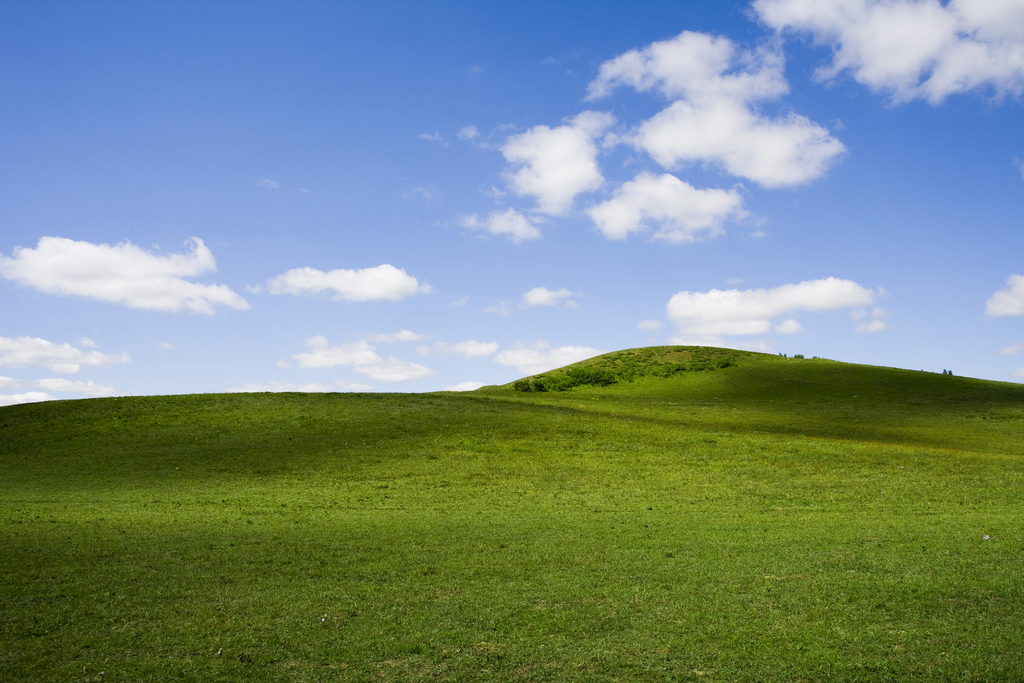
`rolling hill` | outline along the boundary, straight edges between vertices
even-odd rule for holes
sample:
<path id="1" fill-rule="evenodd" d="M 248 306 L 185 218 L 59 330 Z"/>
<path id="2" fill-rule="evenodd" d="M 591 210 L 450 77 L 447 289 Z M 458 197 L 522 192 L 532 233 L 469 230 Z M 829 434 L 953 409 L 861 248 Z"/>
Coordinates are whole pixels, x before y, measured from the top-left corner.
<path id="1" fill-rule="evenodd" d="M 929 373 L 699 347 L 655 347 L 617 352 L 511 383 L 464 394 L 244 394 L 114 398 L 29 404 L 0 409 L 0 605 L 0 680 L 486 680 L 517 681 L 1022 679 L 1024 520 L 1024 386 Z"/>

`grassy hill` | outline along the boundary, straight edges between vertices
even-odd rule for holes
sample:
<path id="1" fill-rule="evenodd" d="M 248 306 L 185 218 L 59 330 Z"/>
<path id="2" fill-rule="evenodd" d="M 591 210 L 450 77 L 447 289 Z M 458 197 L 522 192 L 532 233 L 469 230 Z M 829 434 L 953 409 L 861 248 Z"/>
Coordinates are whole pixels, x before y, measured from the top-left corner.
<path id="1" fill-rule="evenodd" d="M 0 681 L 278 680 L 313 681 L 1021 680 L 1020 643 L 1024 641 L 1024 386 L 928 373 L 697 347 L 661 347 L 618 352 L 508 385 L 465 394 L 247 394 L 91 399 L 0 408 Z"/>

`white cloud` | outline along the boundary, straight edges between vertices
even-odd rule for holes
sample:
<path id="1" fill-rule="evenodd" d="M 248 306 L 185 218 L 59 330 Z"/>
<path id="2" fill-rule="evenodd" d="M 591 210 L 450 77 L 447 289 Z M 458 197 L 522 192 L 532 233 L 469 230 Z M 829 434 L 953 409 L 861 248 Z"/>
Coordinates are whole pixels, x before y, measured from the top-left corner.
<path id="1" fill-rule="evenodd" d="M 13 259 L 0 255 L 0 276 L 50 294 L 80 296 L 101 301 L 121 304 L 133 308 L 158 311 L 189 311 L 193 313 L 214 314 L 214 305 L 226 305 L 243 311 L 249 308 L 248 302 L 226 286 L 198 284 L 182 279 L 216 271 L 215 258 L 200 238 L 192 237 L 185 245 L 191 245 L 191 254 L 155 255 L 127 241 L 116 245 L 97 244 L 56 237 L 42 237 L 36 248 L 15 248 Z"/>
<path id="2" fill-rule="evenodd" d="M 870 313 L 872 320 L 858 323 L 855 328 L 856 332 L 861 333 L 871 333 L 883 331 L 888 329 L 888 325 L 883 319 L 889 316 L 889 312 L 880 307 L 875 307 Z M 858 321 L 864 320 L 869 314 L 865 309 L 857 308 L 850 311 L 851 320 Z M 880 289 L 879 296 L 887 295 L 887 293 Z"/>
<path id="3" fill-rule="evenodd" d="M 1017 378 L 1024 378 L 1024 368 L 1020 368 L 1012 372 L 1012 376 L 1016 377 Z"/>
<path id="4" fill-rule="evenodd" d="M 354 370 L 379 381 L 392 382 L 406 382 L 419 380 L 434 375 L 434 371 L 422 365 L 415 363 L 398 359 L 390 355 L 387 359 L 380 359 L 377 363 L 366 365 L 355 365 Z"/>
<path id="5" fill-rule="evenodd" d="M 540 306 L 552 306 L 556 305 L 562 300 L 572 296 L 572 292 L 564 288 L 557 290 L 550 290 L 545 287 L 536 287 L 523 294 L 523 300 L 521 305 L 525 308 Z"/>
<path id="6" fill-rule="evenodd" d="M 416 187 L 405 194 L 406 198 L 414 196 L 422 197 L 428 204 L 440 195 L 437 192 L 424 187 Z"/>
<path id="7" fill-rule="evenodd" d="M 163 350 L 161 351 L 169 350 L 173 350 L 173 347 L 174 348 L 172 344 L 168 342 L 162 342 L 157 346 L 158 350 Z"/>
<path id="8" fill-rule="evenodd" d="M 468 381 L 447 387 L 444 391 L 453 391 L 458 392 L 469 391 L 473 391 L 483 386 L 485 386 L 484 383 L 473 381 Z"/>
<path id="9" fill-rule="evenodd" d="M 56 399 L 48 394 L 41 392 L 26 392 L 26 393 L 7 395 L 0 395 L 0 406 L 6 406 L 26 403 L 46 401 Z"/>
<path id="10" fill-rule="evenodd" d="M 1011 274 L 1007 279 L 1006 286 L 992 295 L 986 303 L 986 315 L 994 317 L 1014 316 L 1024 314 L 1024 275 Z"/>
<path id="11" fill-rule="evenodd" d="M 415 333 L 408 330 L 403 330 L 393 334 L 370 334 L 367 338 L 371 341 L 387 343 L 401 341 L 419 341 L 425 339 L 425 335 Z"/>
<path id="12" fill-rule="evenodd" d="M 681 291 L 672 297 L 667 305 L 668 317 L 679 327 L 680 339 L 713 340 L 719 335 L 755 335 L 769 333 L 773 320 L 797 311 L 824 311 L 868 305 L 874 302 L 875 293 L 852 281 L 831 278 L 784 285 L 773 289 L 737 290 L 698 292 Z M 794 328 L 788 321 L 780 325 L 785 333 Z"/>
<path id="13" fill-rule="evenodd" d="M 511 314 L 510 307 L 508 302 L 498 302 L 494 304 L 481 309 L 481 312 L 495 315 L 503 317 L 507 317 Z"/>
<path id="14" fill-rule="evenodd" d="M 468 125 L 460 128 L 457 135 L 460 140 L 472 140 L 481 137 L 481 136 L 476 126 Z"/>
<path id="15" fill-rule="evenodd" d="M 87 381 L 74 381 L 61 378 L 48 378 L 30 381 L 31 386 L 48 391 L 60 392 L 77 393 L 84 394 L 90 396 L 108 396 L 114 394 L 116 390 L 113 386 L 99 385 L 91 380 Z"/>
<path id="16" fill-rule="evenodd" d="M 321 383 L 311 383 L 297 384 L 278 381 L 273 381 L 262 383 L 249 383 L 227 388 L 225 391 L 231 393 L 291 392 L 314 393 L 347 392 L 361 392 L 373 390 L 372 385 L 336 380 L 329 384 Z"/>
<path id="17" fill-rule="evenodd" d="M 475 230 L 484 230 L 495 235 L 506 236 L 514 243 L 540 238 L 541 233 L 530 221 L 527 217 L 512 208 L 501 211 L 493 211 L 484 219 L 479 219 L 476 214 L 462 218 L 461 226 Z"/>
<path id="18" fill-rule="evenodd" d="M 97 344 L 92 340 L 86 337 L 81 337 L 79 340 L 79 345 L 86 348 L 97 348 Z"/>
<path id="19" fill-rule="evenodd" d="M 753 7 L 766 24 L 779 31 L 789 29 L 810 34 L 816 44 L 829 46 L 833 52 L 832 64 L 817 71 L 817 77 L 825 81 L 849 70 L 855 80 L 875 91 L 889 92 L 894 102 L 906 102 L 920 98 L 937 105 L 950 95 L 980 89 L 990 89 L 998 95 L 1020 95 L 1024 90 L 1024 5 L 1015 0 L 951 0 L 944 6 L 937 0 L 814 0 L 755 0 Z"/>
<path id="20" fill-rule="evenodd" d="M 442 137 L 438 131 L 431 133 L 422 133 L 417 136 L 421 139 L 439 143 L 444 147 L 447 147 L 448 145 L 447 141 Z"/>
<path id="21" fill-rule="evenodd" d="M 1024 341 L 1018 341 L 998 351 L 998 355 L 1015 355 L 1020 353 L 1024 348 Z"/>
<path id="22" fill-rule="evenodd" d="M 787 319 L 780 324 L 775 326 L 775 332 L 781 334 L 795 334 L 802 331 L 803 327 L 799 322 L 794 319 Z"/>
<path id="23" fill-rule="evenodd" d="M 480 342 L 472 340 L 455 343 L 436 342 L 430 347 L 421 347 L 420 355 L 426 355 L 431 352 L 437 355 L 448 355 L 452 354 L 461 355 L 466 359 L 484 357 L 489 356 L 497 352 L 499 345 L 495 342 Z"/>
<path id="24" fill-rule="evenodd" d="M 868 333 L 880 332 L 888 329 L 888 324 L 883 320 L 876 319 L 869 322 L 863 323 L 858 323 L 855 328 L 857 332 Z"/>
<path id="25" fill-rule="evenodd" d="M 529 347 L 519 345 L 514 348 L 505 350 L 495 355 L 494 361 L 502 365 L 516 367 L 518 371 L 526 375 L 535 374 L 574 363 L 605 353 L 605 351 L 588 347 L 574 346 L 565 346 L 552 349 L 549 344 L 541 341 Z"/>
<path id="26" fill-rule="evenodd" d="M 467 304 L 469 300 L 469 296 L 467 295 L 462 297 L 458 297 L 448 296 L 449 301 L 449 305 L 454 308 L 459 308 L 463 307 Z"/>
<path id="27" fill-rule="evenodd" d="M 577 115 L 566 125 L 553 128 L 543 125 L 536 126 L 524 133 L 510 137 L 502 148 L 503 157 L 516 169 L 505 172 L 511 191 L 520 196 L 529 195 L 536 199 L 538 212 L 553 215 L 564 215 L 569 211 L 576 195 L 599 188 L 604 180 L 596 162 L 598 149 L 593 140 L 614 123 L 614 117 L 606 113 L 586 111 Z"/>
<path id="28" fill-rule="evenodd" d="M 0 389 L 14 389 L 30 387 L 50 391 L 85 394 L 89 396 L 105 396 L 112 395 L 116 390 L 111 386 L 98 385 L 91 381 L 74 381 L 61 378 L 49 378 L 30 380 L 18 380 L 7 377 L 0 376 Z"/>
<path id="29" fill-rule="evenodd" d="M 661 330 L 663 326 L 661 322 L 657 320 L 645 320 L 638 323 L 638 329 L 646 330 L 651 331 L 657 331 Z"/>
<path id="30" fill-rule="evenodd" d="M 389 264 L 383 264 L 376 267 L 361 269 L 337 269 L 327 272 L 308 267 L 292 269 L 267 281 L 266 289 L 271 294 L 315 295 L 322 293 L 331 293 L 333 299 L 359 302 L 382 299 L 395 301 L 419 293 L 428 293 L 432 288 L 426 284 L 420 285 L 416 278 Z"/>
<path id="31" fill-rule="evenodd" d="M 658 176 L 645 171 L 621 186 L 609 200 L 588 209 L 587 213 L 607 239 L 625 239 L 630 233 L 645 231 L 648 220 L 658 226 L 653 237 L 673 243 L 692 242 L 704 233 L 708 238 L 722 233 L 721 224 L 730 217 L 743 217 L 748 213 L 742 209 L 743 200 L 736 190 L 698 189 L 668 173 Z"/>
<path id="32" fill-rule="evenodd" d="M 374 352 L 374 348 L 369 342 L 364 340 L 340 346 L 331 346 L 326 338 L 322 334 L 304 339 L 304 344 L 312 350 L 308 352 L 296 354 L 291 357 L 297 361 L 302 368 L 328 368 L 347 365 L 369 365 L 380 361 L 380 357 Z"/>
<path id="33" fill-rule="evenodd" d="M 104 354 L 98 351 L 85 352 L 66 343 L 59 345 L 40 338 L 24 337 L 0 337 L 0 367 L 17 367 L 40 366 L 60 373 L 73 374 L 79 372 L 83 366 L 90 367 L 109 367 L 115 364 L 128 363 L 132 361 L 126 351 L 119 354 Z"/>
<path id="34" fill-rule="evenodd" d="M 796 113 L 775 120 L 764 116 L 756 109 L 760 102 L 775 100 L 788 92 L 789 87 L 783 75 L 784 59 L 779 51 L 764 49 L 751 53 L 738 51 L 728 38 L 686 31 L 671 39 L 653 43 L 640 50 L 633 49 L 601 65 L 598 76 L 588 87 L 588 100 L 604 97 L 622 84 L 638 91 L 656 90 L 674 103 L 642 124 L 625 139 L 633 146 L 646 152 L 667 170 L 687 163 L 704 162 L 719 164 L 732 175 L 747 178 L 766 187 L 798 186 L 821 176 L 846 149 L 823 127 Z"/>
<path id="35" fill-rule="evenodd" d="M 380 381 L 393 382 L 402 382 L 419 380 L 433 375 L 434 371 L 421 365 L 398 359 L 390 355 L 386 360 L 374 352 L 374 347 L 365 340 L 339 346 L 331 346 L 325 336 L 319 335 L 305 339 L 305 344 L 312 350 L 291 357 L 303 368 L 330 368 L 340 366 L 352 366 L 353 370 Z"/>
<path id="36" fill-rule="evenodd" d="M 257 185 L 266 189 L 276 190 L 280 189 L 280 185 L 275 181 L 268 178 L 263 178 L 256 182 Z"/>

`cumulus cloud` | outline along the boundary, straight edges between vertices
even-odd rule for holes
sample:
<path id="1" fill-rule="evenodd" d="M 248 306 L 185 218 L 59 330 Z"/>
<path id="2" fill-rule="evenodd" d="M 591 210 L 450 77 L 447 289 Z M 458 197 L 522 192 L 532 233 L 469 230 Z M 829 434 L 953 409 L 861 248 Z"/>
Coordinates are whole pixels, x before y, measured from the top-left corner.
<path id="1" fill-rule="evenodd" d="M 552 349 L 548 343 L 540 341 L 530 346 L 517 345 L 515 348 L 503 350 L 494 357 L 495 362 L 507 366 L 515 366 L 519 372 L 528 375 L 535 374 L 574 363 L 605 353 L 605 351 L 588 347 L 576 346 L 565 346 Z"/>
<path id="2" fill-rule="evenodd" d="M 701 340 L 715 339 L 720 335 L 748 335 L 765 334 L 771 330 L 773 320 L 798 311 L 817 312 L 868 305 L 874 302 L 875 293 L 852 281 L 830 278 L 785 285 L 771 289 L 735 290 L 699 292 L 682 291 L 672 297 L 667 305 L 668 316 L 679 329 L 680 339 Z M 780 323 L 778 333 L 796 333 L 793 320 Z"/>
<path id="3" fill-rule="evenodd" d="M 514 167 L 505 172 L 510 188 L 518 196 L 532 196 L 537 200 L 537 211 L 550 215 L 563 215 L 569 211 L 575 197 L 580 193 L 596 190 L 604 181 L 596 161 L 598 150 L 594 139 L 614 124 L 615 119 L 608 113 L 586 111 L 576 115 L 568 124 L 552 128 L 541 124 L 521 134 L 510 137 L 502 148 L 503 157 Z"/>
<path id="4" fill-rule="evenodd" d="M 305 383 L 299 384 L 276 381 L 261 383 L 250 383 L 226 388 L 225 392 L 234 393 L 291 392 L 311 393 L 356 392 L 370 391 L 374 388 L 370 385 L 339 380 L 335 380 L 329 384 L 323 383 Z"/>
<path id="5" fill-rule="evenodd" d="M 403 382 L 419 380 L 433 375 L 434 371 L 422 365 L 398 359 L 390 355 L 386 360 L 378 355 L 371 344 L 365 340 L 339 346 L 331 346 L 325 336 L 319 335 L 305 339 L 305 344 L 311 351 L 293 355 L 292 359 L 298 362 L 300 368 L 330 368 L 340 366 L 351 366 L 355 371 L 380 381 L 393 382 Z"/>
<path id="6" fill-rule="evenodd" d="M 463 218 L 461 222 L 462 226 L 474 230 L 482 230 L 494 235 L 504 236 L 514 243 L 541 238 L 541 233 L 526 216 L 512 208 L 501 211 L 493 211 L 485 218 L 481 219 L 475 214 Z"/>
<path id="7" fill-rule="evenodd" d="M 732 175 L 747 178 L 769 188 L 801 185 L 821 176 L 846 148 L 823 127 L 798 114 L 772 119 L 757 110 L 759 103 L 775 100 L 788 92 L 788 84 L 783 75 L 784 59 L 779 51 L 764 49 L 754 52 L 740 52 L 728 38 L 686 31 L 672 39 L 656 42 L 642 49 L 633 49 L 601 65 L 597 78 L 588 86 L 588 100 L 604 97 L 621 85 L 643 92 L 653 90 L 674 101 L 668 107 L 643 123 L 624 139 L 644 151 L 667 170 L 687 163 L 704 162 L 718 164 Z"/>
<path id="8" fill-rule="evenodd" d="M 558 290 L 550 290 L 545 287 L 536 287 L 523 294 L 522 306 L 526 308 L 539 306 L 552 306 L 556 305 L 562 300 L 572 296 L 572 292 L 568 289 L 562 288 Z M 572 303 L 570 299 L 567 303 Z"/>
<path id="9" fill-rule="evenodd" d="M 12 258 L 0 255 L 0 276 L 50 294 L 79 296 L 145 310 L 213 314 L 215 305 L 224 305 L 241 310 L 249 309 L 248 301 L 224 285 L 198 284 L 182 279 L 216 271 L 215 258 L 200 238 L 192 237 L 185 245 L 191 245 L 191 253 L 161 256 L 149 252 L 127 241 L 113 246 L 55 237 L 42 237 L 36 248 L 15 248 Z"/>
<path id="10" fill-rule="evenodd" d="M 998 351 L 998 355 L 1015 355 L 1020 353 L 1024 348 L 1024 341 L 1018 341 Z"/>
<path id="11" fill-rule="evenodd" d="M 292 269 L 267 281 L 266 290 L 271 294 L 316 295 L 327 292 L 333 299 L 361 302 L 375 300 L 398 300 L 420 293 L 427 293 L 431 291 L 430 285 L 420 283 L 416 278 L 389 264 L 383 264 L 376 267 L 361 269 L 337 269 L 325 272 L 309 267 Z"/>
<path id="12" fill-rule="evenodd" d="M 485 357 L 492 355 L 498 350 L 499 346 L 497 342 L 480 342 L 473 340 L 468 340 L 463 342 L 453 343 L 437 342 L 430 346 L 421 346 L 417 350 L 420 355 L 428 355 L 432 352 L 436 355 L 460 355 L 467 359 Z"/>
<path id="13" fill-rule="evenodd" d="M 986 303 L 986 315 L 993 317 L 1015 316 L 1024 314 L 1024 275 L 1011 274 L 1007 279 L 1005 287 L 992 295 Z"/>
<path id="14" fill-rule="evenodd" d="M 469 391 L 473 391 L 483 386 L 485 386 L 484 383 L 473 381 L 468 381 L 447 387 L 444 391 L 453 391 L 458 392 Z"/>
<path id="15" fill-rule="evenodd" d="M 7 395 L 0 395 L 0 406 L 5 406 L 28 403 L 55 400 L 54 397 L 42 392 L 24 392 L 26 393 Z"/>
<path id="16" fill-rule="evenodd" d="M 98 351 L 83 351 L 66 343 L 61 345 L 40 338 L 26 337 L 0 337 L 0 367 L 23 367 L 36 366 L 67 374 L 74 374 L 80 371 L 82 367 L 109 367 L 113 365 L 132 362 L 126 351 L 119 354 L 105 354 Z"/>
<path id="17" fill-rule="evenodd" d="M 670 174 L 654 175 L 645 171 L 622 185 L 609 200 L 588 209 L 587 213 L 601 232 L 610 240 L 624 239 L 632 233 L 646 231 L 649 222 L 657 226 L 653 237 L 672 243 L 692 242 L 700 236 L 714 237 L 722 232 L 721 223 L 732 217 L 744 217 L 748 213 L 742 208 L 743 200 L 736 190 L 698 189 Z"/>
<path id="18" fill-rule="evenodd" d="M 1020 95 L 1024 90 L 1024 6 L 1020 2 L 1001 0 L 951 0 L 944 6 L 937 0 L 814 0 L 755 0 L 753 7 L 764 23 L 779 31 L 788 29 L 810 35 L 816 44 L 829 46 L 833 51 L 832 64 L 817 70 L 818 79 L 828 80 L 848 71 L 856 81 L 877 92 L 888 92 L 896 104 L 922 98 L 937 105 L 950 95 L 980 89 L 990 89 L 998 95 Z"/>

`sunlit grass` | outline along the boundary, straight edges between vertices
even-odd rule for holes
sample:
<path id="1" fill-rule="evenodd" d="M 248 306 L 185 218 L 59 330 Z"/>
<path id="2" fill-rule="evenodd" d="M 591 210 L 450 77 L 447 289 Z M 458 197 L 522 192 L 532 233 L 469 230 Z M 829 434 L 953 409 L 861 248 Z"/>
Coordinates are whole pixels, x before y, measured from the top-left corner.
<path id="1" fill-rule="evenodd" d="M 494 387 L 470 394 L 390 395 L 217 395 L 94 400 L 17 406 L 0 410 L 0 680 L 506 680 L 510 681 L 1022 679 L 1019 645 L 1023 640 L 1024 389 L 1018 385 L 809 360 L 743 354 L 738 367 L 539 395 Z"/>

